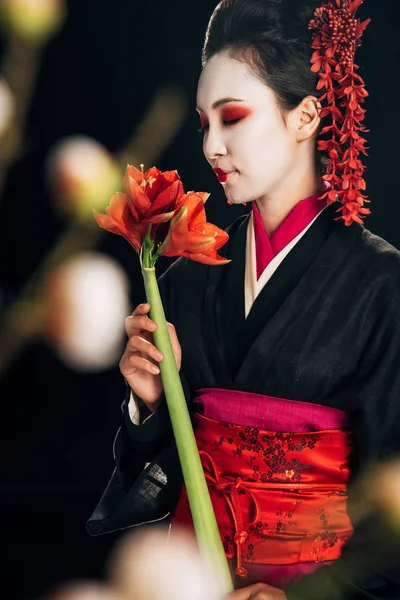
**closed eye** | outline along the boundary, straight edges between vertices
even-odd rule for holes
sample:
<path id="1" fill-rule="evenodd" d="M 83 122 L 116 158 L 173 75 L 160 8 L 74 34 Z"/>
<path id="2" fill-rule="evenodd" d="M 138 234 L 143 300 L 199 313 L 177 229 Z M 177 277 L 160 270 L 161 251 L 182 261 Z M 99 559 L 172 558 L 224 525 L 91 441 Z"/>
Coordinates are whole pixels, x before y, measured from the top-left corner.
<path id="1" fill-rule="evenodd" d="M 224 120 L 223 122 L 224 126 L 232 126 L 239 122 L 242 119 L 240 118 L 235 118 L 237 119 L 228 120 Z"/>
<path id="2" fill-rule="evenodd" d="M 243 117 L 238 118 L 230 120 L 225 120 L 223 121 L 223 125 L 227 127 L 231 127 L 243 119 L 242 118 Z M 202 134 L 206 133 L 204 132 L 209 129 L 209 125 L 207 125 L 200 127 L 197 131 L 199 132 L 198 133 Z"/>

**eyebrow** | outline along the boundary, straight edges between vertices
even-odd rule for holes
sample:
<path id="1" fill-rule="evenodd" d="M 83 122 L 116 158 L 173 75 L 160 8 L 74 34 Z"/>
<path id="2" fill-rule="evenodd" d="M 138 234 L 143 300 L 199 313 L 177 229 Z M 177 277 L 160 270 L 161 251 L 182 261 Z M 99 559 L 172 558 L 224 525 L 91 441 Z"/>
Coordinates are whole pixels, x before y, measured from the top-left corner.
<path id="1" fill-rule="evenodd" d="M 212 109 L 216 109 L 221 106 L 229 103 L 236 102 L 245 102 L 243 101 L 245 100 L 236 98 L 228 97 L 227 97 L 219 99 L 212 104 Z M 205 112 L 199 107 L 197 107 L 197 110 L 201 112 Z"/>

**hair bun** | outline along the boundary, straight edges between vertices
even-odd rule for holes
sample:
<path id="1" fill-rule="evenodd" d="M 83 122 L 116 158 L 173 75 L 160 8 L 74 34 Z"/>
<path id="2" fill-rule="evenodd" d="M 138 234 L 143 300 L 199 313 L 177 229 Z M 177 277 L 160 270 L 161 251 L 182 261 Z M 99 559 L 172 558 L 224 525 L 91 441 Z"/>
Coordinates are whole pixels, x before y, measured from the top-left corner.
<path id="1" fill-rule="evenodd" d="M 287 38 L 303 40 L 309 42 L 311 37 L 308 29 L 308 25 L 313 16 L 316 9 L 321 6 L 322 0 L 310 0 L 306 1 L 296 0 L 272 0 L 279 6 L 281 30 L 283 37 Z"/>

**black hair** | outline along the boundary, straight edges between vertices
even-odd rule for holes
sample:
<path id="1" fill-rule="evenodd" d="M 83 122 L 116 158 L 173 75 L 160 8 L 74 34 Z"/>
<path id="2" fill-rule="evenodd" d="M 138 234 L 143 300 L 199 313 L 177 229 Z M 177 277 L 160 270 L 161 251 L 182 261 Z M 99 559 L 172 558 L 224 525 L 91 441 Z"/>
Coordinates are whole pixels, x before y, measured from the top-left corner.
<path id="1" fill-rule="evenodd" d="M 255 74 L 270 88 L 274 91 L 280 107 L 287 112 L 293 109 L 308 95 L 319 97 L 321 93 L 316 90 L 319 75 L 311 71 L 312 35 L 307 26 L 316 8 L 321 5 L 321 0 L 312 1 L 292 0 L 222 0 L 215 9 L 208 24 L 202 54 L 202 67 L 217 53 L 226 51 L 234 58 L 247 63 Z M 318 151 L 318 159 L 323 158 Z"/>

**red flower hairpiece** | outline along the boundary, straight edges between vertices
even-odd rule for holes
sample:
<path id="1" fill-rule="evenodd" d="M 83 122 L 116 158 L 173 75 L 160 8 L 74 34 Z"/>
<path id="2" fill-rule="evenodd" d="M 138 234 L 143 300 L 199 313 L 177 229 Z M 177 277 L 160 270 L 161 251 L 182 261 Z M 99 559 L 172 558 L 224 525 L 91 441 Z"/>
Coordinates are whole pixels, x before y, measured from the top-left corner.
<path id="1" fill-rule="evenodd" d="M 360 46 L 362 34 L 371 20 L 361 21 L 354 15 L 364 0 L 336 0 L 316 9 L 308 28 L 314 32 L 312 47 L 315 50 L 311 58 L 312 72 L 319 72 L 318 90 L 326 90 L 320 98 L 325 104 L 320 113 L 321 119 L 330 115 L 331 123 L 322 129 L 321 135 L 330 134 L 330 139 L 318 141 L 318 150 L 329 152 L 329 162 L 323 179 L 330 183 L 330 189 L 321 198 L 328 198 L 328 203 L 332 203 L 339 197 L 343 206 L 337 211 L 342 213 L 338 219 L 343 219 L 346 225 L 350 225 L 354 222 L 362 223 L 365 216 L 371 211 L 363 205 L 369 201 L 362 192 L 367 188 L 363 175 L 365 168 L 360 157 L 360 153 L 366 154 L 366 139 L 360 134 L 368 131 L 362 124 L 366 110 L 361 107 L 368 94 L 363 80 L 356 72 L 359 68 L 354 62 L 355 51 Z"/>

